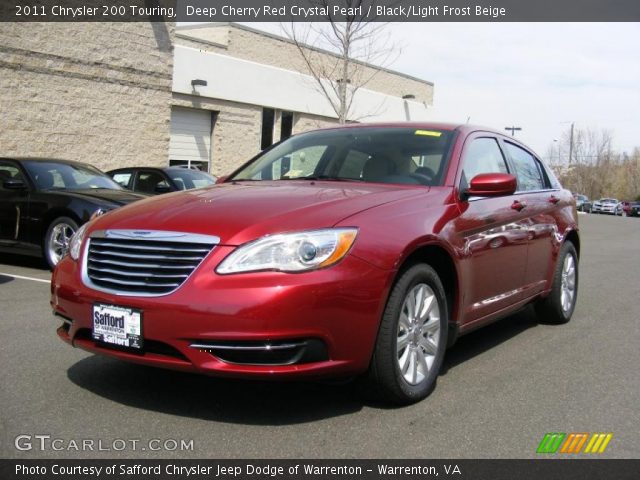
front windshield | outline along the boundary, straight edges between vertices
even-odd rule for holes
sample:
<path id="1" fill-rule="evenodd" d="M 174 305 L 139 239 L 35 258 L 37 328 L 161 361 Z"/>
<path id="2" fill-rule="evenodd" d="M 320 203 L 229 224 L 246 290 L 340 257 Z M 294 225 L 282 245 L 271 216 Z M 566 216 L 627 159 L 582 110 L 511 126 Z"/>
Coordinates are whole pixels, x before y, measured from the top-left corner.
<path id="1" fill-rule="evenodd" d="M 81 164 L 64 163 L 52 161 L 25 161 L 24 164 L 26 168 L 39 190 L 46 190 L 59 189 L 70 190 L 93 189 L 101 188 L 105 189 L 122 190 L 122 187 L 105 174 L 93 166 Z"/>
<path id="2" fill-rule="evenodd" d="M 356 127 L 312 132 L 290 138 L 259 156 L 231 177 L 230 181 L 291 180 L 308 179 L 338 181 L 358 181 L 394 184 L 440 185 L 444 176 L 447 154 L 454 132 L 447 131 L 411 128 Z"/>
<path id="3" fill-rule="evenodd" d="M 215 183 L 215 179 L 210 175 L 199 171 L 183 168 L 172 168 L 166 170 L 167 174 L 180 190 L 199 188 L 207 186 Z"/>

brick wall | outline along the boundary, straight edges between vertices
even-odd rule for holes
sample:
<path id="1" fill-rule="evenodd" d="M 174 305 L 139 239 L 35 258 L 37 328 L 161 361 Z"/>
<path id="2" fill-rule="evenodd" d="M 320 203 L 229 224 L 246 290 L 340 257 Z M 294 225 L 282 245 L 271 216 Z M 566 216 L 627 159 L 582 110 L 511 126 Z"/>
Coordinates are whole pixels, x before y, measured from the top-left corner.
<path id="1" fill-rule="evenodd" d="M 0 156 L 39 156 L 85 161 L 105 170 L 128 165 L 166 165 L 168 156 L 174 24 L 128 23 L 5 23 L 0 30 Z"/>

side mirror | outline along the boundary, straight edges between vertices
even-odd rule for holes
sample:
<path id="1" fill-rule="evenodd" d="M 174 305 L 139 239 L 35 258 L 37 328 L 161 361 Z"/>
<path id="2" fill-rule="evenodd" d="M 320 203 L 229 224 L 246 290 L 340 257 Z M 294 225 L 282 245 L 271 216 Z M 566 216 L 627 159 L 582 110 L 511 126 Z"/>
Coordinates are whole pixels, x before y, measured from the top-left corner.
<path id="1" fill-rule="evenodd" d="M 517 183 L 516 177 L 510 174 L 498 173 L 484 173 L 477 175 L 471 179 L 470 186 L 464 191 L 465 197 L 475 196 L 488 197 L 512 195 L 516 191 Z"/>
<path id="2" fill-rule="evenodd" d="M 3 188 L 9 190 L 22 190 L 27 188 L 26 185 L 23 180 L 19 179 L 8 179 L 3 182 Z"/>
<path id="3" fill-rule="evenodd" d="M 229 176 L 230 175 L 221 175 L 216 179 L 215 184 L 220 184 L 225 182 Z"/>

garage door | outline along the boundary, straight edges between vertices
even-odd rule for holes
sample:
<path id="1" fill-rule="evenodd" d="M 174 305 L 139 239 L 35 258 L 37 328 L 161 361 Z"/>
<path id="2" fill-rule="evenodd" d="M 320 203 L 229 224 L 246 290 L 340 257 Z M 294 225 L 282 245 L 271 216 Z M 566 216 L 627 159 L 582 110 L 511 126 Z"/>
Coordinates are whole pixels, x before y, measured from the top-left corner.
<path id="1" fill-rule="evenodd" d="M 211 120 L 212 116 L 211 111 L 188 108 L 172 107 L 170 133 L 170 146 L 169 151 L 170 165 L 177 165 L 196 166 L 202 170 L 209 171 L 209 167 L 211 139 Z"/>

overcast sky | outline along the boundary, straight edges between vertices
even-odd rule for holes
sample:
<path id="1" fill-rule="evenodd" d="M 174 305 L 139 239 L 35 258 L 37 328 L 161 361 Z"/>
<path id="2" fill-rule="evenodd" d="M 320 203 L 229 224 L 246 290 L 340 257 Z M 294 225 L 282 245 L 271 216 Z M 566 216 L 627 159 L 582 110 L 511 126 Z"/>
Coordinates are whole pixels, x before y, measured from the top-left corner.
<path id="1" fill-rule="evenodd" d="M 402 52 L 391 68 L 435 83 L 434 107 L 438 119 L 464 122 L 471 116 L 471 123 L 485 125 L 502 130 L 511 124 L 523 128 L 515 135 L 542 155 L 546 156 L 549 145 L 574 121 L 577 128 L 595 128 L 612 130 L 614 137 L 614 147 L 620 151 L 631 151 L 634 146 L 640 146 L 640 23 L 403 23 L 388 25 L 392 40 L 402 47 Z M 278 24 L 246 23 L 252 27 L 277 33 L 281 30 Z"/>

